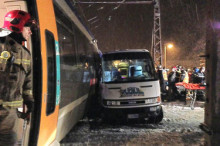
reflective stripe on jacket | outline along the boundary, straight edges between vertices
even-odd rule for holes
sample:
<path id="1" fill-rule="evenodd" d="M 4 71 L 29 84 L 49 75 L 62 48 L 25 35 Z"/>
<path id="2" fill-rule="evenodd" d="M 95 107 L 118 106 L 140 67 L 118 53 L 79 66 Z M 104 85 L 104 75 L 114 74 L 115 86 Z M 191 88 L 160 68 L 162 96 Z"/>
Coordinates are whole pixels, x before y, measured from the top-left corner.
<path id="1" fill-rule="evenodd" d="M 5 106 L 8 107 L 6 106 L 15 107 L 21 107 L 21 106 L 23 103 L 23 99 L 19 101 L 14 101 L 8 102 L 1 100 L 0 101 L 0 106 L 1 104 L 4 108 Z"/>

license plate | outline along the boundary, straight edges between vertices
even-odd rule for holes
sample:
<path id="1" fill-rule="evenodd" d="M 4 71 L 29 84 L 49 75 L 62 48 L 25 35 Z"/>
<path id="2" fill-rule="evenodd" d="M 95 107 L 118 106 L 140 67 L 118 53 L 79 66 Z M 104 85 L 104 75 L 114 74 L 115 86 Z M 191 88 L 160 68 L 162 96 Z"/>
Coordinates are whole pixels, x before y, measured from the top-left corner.
<path id="1" fill-rule="evenodd" d="M 136 104 L 136 101 L 128 101 L 129 104 Z"/>
<path id="2" fill-rule="evenodd" d="M 139 114 L 128 114 L 128 119 L 134 119 L 139 118 Z"/>

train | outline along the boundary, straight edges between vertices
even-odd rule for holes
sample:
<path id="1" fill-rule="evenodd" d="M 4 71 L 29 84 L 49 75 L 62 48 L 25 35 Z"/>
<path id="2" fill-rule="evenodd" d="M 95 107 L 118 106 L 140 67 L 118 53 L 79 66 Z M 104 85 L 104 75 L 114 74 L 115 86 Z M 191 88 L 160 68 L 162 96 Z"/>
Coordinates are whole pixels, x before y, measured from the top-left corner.
<path id="1" fill-rule="evenodd" d="M 1 11 L 0 18 L 0 25 L 3 25 L 4 16 L 8 11 L 15 10 L 20 10 L 27 11 L 36 21 L 38 25 L 32 31 L 32 36 L 29 42 L 25 42 L 26 47 L 31 50 L 32 56 L 33 93 L 35 100 L 35 105 L 34 112 L 32 113 L 30 122 L 25 129 L 23 127 L 25 121 L 19 120 L 19 130 L 18 138 L 22 139 L 23 145 L 36 145 L 40 146 L 51 145 L 60 145 L 60 142 L 72 128 L 86 113 L 88 109 L 89 102 L 97 90 L 100 55 L 96 40 L 89 30 L 76 13 L 73 2 L 69 0 L 0 0 L 0 7 Z"/>

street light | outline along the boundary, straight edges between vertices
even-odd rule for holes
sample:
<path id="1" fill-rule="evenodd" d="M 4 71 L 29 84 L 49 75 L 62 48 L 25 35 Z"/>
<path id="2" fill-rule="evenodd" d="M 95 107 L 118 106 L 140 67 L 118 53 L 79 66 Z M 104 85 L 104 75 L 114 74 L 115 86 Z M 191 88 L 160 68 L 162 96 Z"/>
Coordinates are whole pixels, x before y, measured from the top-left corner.
<path id="1" fill-rule="evenodd" d="M 173 44 L 169 44 L 166 46 L 170 49 L 173 48 Z"/>
<path id="2" fill-rule="evenodd" d="M 167 52 L 166 54 L 167 48 L 170 49 L 171 49 L 175 46 L 171 43 L 167 43 L 165 44 L 164 57 L 164 65 L 166 69 L 166 62 Z"/>

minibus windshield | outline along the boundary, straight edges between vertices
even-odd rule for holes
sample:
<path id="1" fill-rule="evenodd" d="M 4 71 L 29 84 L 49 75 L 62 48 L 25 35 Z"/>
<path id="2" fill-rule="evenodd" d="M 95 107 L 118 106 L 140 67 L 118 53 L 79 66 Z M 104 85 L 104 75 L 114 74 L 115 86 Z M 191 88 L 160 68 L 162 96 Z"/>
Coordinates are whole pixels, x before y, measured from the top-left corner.
<path id="1" fill-rule="evenodd" d="M 107 83 L 122 82 L 134 82 L 143 81 L 154 80 L 156 79 L 156 75 L 152 59 L 149 53 L 150 52 L 121 52 L 119 53 L 103 54 L 102 63 L 102 69 L 103 73 L 102 77 L 102 81 Z"/>

